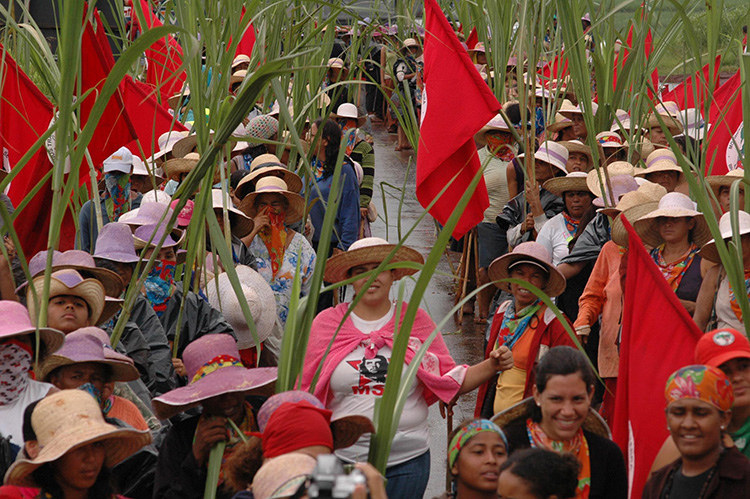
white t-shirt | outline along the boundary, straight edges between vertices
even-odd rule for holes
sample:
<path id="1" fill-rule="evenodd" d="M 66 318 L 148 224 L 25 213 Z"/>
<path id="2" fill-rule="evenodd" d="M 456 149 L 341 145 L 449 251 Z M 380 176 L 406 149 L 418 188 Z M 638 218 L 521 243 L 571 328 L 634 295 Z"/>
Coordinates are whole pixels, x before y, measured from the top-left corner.
<path id="1" fill-rule="evenodd" d="M 375 400 L 383 395 L 387 371 L 392 353 L 390 348 L 382 347 L 373 359 L 365 359 L 365 345 L 360 345 L 349 354 L 333 371 L 330 381 L 330 389 L 333 396 L 328 408 L 333 412 L 332 420 L 352 415 L 361 415 L 373 419 Z M 387 465 L 392 466 L 402 463 L 420 455 L 429 450 L 429 436 L 427 424 L 428 407 L 424 397 L 422 384 L 416 380 L 407 398 L 392 445 Z M 349 462 L 366 461 L 369 453 L 370 434 L 361 437 L 353 446 L 336 451 L 337 456 Z M 394 306 L 383 318 L 373 321 L 365 321 L 352 313 L 351 318 L 355 326 L 361 331 L 367 334 L 380 329 L 388 323 L 394 314 Z"/>
<path id="2" fill-rule="evenodd" d="M 572 238 L 567 228 L 564 216 L 561 212 L 549 220 L 538 232 L 536 241 L 544 246 L 549 252 L 552 257 L 552 265 L 557 266 L 563 258 L 569 254 L 568 244 Z"/>
<path id="3" fill-rule="evenodd" d="M 31 379 L 29 379 L 27 387 L 19 396 L 15 401 L 7 405 L 0 405 L 0 434 L 6 437 L 11 436 L 11 443 L 23 448 L 23 435 L 22 430 L 24 411 L 28 405 L 46 396 L 53 385 Z"/>

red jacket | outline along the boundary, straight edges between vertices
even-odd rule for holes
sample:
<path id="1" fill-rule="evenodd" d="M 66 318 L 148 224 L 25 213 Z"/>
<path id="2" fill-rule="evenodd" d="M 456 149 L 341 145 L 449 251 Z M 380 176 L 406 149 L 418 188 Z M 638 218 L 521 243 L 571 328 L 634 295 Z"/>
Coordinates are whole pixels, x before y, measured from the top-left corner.
<path id="1" fill-rule="evenodd" d="M 550 348 L 563 345 L 575 347 L 574 342 L 562 324 L 551 310 L 545 307 L 541 323 L 535 330 L 526 366 L 524 368 L 527 374 L 523 398 L 531 396 L 535 380 L 534 373 L 534 368 L 538 360 L 541 345 L 545 345 Z M 494 348 L 504 316 L 504 312 L 510 301 L 506 301 L 499 306 L 492 321 L 490 335 L 487 345 L 484 358 L 487 359 Z M 490 385 L 496 378 L 494 377 L 479 387 L 475 412 L 475 417 L 480 417 L 482 407 Z M 566 321 L 572 329 L 572 324 L 568 318 L 563 315 Z"/>

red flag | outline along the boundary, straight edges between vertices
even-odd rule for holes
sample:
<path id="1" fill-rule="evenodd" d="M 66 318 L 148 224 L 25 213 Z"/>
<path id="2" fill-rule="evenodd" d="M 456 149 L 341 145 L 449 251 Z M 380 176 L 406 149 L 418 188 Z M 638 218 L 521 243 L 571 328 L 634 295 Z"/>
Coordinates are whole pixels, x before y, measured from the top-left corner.
<path id="1" fill-rule="evenodd" d="M 538 72 L 539 75 L 545 88 L 553 90 L 560 85 L 562 81 L 568 74 L 568 62 L 567 57 L 564 56 L 564 50 L 551 61 L 546 63 Z"/>
<path id="2" fill-rule="evenodd" d="M 694 108 L 703 110 L 705 99 L 708 94 L 710 71 L 708 63 L 702 70 L 691 76 L 670 91 L 662 94 L 662 99 L 664 102 L 673 101 L 677 103 L 680 109 L 687 109 Z M 718 87 L 721 56 L 719 55 L 715 58 L 713 85 L 714 89 Z"/>
<path id="3" fill-rule="evenodd" d="M 159 89 L 160 101 L 164 104 L 170 96 L 181 93 L 186 77 L 185 72 L 180 69 L 182 62 L 182 50 L 179 43 L 170 35 L 167 39 L 162 38 L 153 44 L 145 53 L 147 61 L 147 82 Z M 147 29 L 164 25 L 152 11 L 149 3 L 145 0 L 139 0 L 141 8 L 145 17 Z M 138 23 L 140 19 L 134 15 L 134 21 Z"/>
<path id="4" fill-rule="evenodd" d="M 479 41 L 477 31 L 475 26 L 471 31 L 467 39 L 466 38 L 466 43 L 469 50 L 473 49 Z"/>
<path id="5" fill-rule="evenodd" d="M 17 65 L 8 52 L 0 45 L 0 56 L 2 60 L 2 74 L 0 109 L 0 149 L 3 153 L 3 167 L 13 168 L 39 138 L 48 129 L 54 113 L 53 106 L 22 70 Z M 14 225 L 25 255 L 29 258 L 37 252 L 47 248 L 51 208 L 51 180 L 47 180 L 37 193 L 23 209 L 22 216 L 17 216 Z M 53 168 L 43 143 L 35 153 L 11 181 L 8 194 L 14 206 L 18 207 L 23 200 Z M 72 216 L 67 212 L 62 224 L 58 249 L 63 250 L 72 249 L 75 241 L 75 227 Z"/>
<path id="6" fill-rule="evenodd" d="M 244 33 L 238 44 L 235 54 L 235 56 L 242 54 L 249 56 L 252 54 L 252 50 L 256 41 L 256 36 L 254 26 L 251 22 Z M 247 11 L 243 5 L 240 21 L 242 24 L 242 19 Z"/>
<path id="7" fill-rule="evenodd" d="M 744 158 L 744 127 L 742 91 L 741 87 L 742 81 L 739 71 L 714 92 L 709 121 L 710 125 L 707 135 L 707 175 L 722 175 L 735 168 L 743 168 Z"/>
<path id="8" fill-rule="evenodd" d="M 623 310 L 619 368 L 613 425 L 613 439 L 620 446 L 628 466 L 630 498 L 640 497 L 654 459 L 668 435 L 666 428 L 664 388 L 669 375 L 677 369 L 693 363 L 695 346 L 702 334 L 646 251 L 640 239 L 627 220 L 623 220 L 629 239 Z"/>
<path id="9" fill-rule="evenodd" d="M 455 175 L 456 179 L 429 211 L 441 225 L 446 223 L 472 179 L 481 167 L 473 137 L 500 109 L 500 105 L 474 66 L 435 0 L 425 0 L 424 86 L 419 144 L 417 158 L 417 197 L 422 206 L 427 207 Z M 489 206 L 487 190 L 482 177 L 452 235 L 458 239 L 483 219 L 483 211 Z"/>
<path id="10" fill-rule="evenodd" d="M 633 25 L 631 25 L 625 43 L 621 45 L 620 52 L 615 57 L 613 75 L 613 89 L 616 89 L 618 71 L 622 71 L 629 56 L 629 51 L 632 47 L 633 41 Z M 653 42 L 650 28 L 645 39 L 643 48 L 646 60 L 647 62 L 653 49 Z M 654 69 L 651 75 L 653 89 L 658 90 L 659 86 L 659 82 L 658 69 Z M 648 91 L 649 98 L 653 98 L 653 93 L 650 87 Z M 637 68 L 631 68 L 632 71 L 637 71 Z"/>

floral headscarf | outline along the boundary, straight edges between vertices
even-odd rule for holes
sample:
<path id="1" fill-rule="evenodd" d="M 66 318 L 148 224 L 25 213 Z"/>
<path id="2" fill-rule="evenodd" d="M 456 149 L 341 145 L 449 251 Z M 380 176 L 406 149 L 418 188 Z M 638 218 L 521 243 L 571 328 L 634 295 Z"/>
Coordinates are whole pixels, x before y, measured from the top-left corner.
<path id="1" fill-rule="evenodd" d="M 667 405 L 682 399 L 696 399 L 712 405 L 722 412 L 730 410 L 734 401 L 734 395 L 730 382 L 720 369 L 704 365 L 691 365 L 679 369 L 671 375 L 666 384 L 665 393 Z"/>

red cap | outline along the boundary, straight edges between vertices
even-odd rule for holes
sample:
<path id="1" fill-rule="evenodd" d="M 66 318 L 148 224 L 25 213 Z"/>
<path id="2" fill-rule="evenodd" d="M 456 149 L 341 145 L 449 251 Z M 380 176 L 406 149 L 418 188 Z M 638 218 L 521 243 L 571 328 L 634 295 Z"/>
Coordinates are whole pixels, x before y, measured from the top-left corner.
<path id="1" fill-rule="evenodd" d="M 732 359 L 739 358 L 750 358 L 750 342 L 744 334 L 736 330 L 728 328 L 724 328 L 711 331 L 703 335 L 696 345 L 695 354 L 695 359 L 697 363 L 716 367 Z"/>

